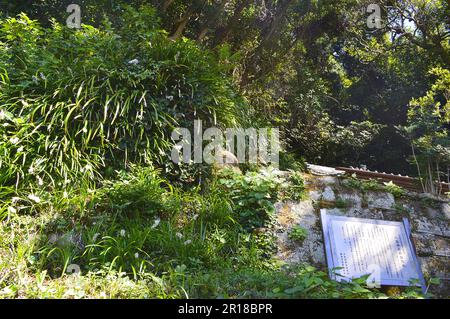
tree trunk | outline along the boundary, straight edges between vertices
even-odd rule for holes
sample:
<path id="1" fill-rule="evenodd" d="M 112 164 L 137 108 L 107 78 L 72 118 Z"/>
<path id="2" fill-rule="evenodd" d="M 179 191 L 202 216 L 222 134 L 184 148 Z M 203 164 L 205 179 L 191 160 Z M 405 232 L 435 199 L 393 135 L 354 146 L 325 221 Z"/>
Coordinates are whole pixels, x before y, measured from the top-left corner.
<path id="1" fill-rule="evenodd" d="M 271 43 L 273 39 L 278 33 L 281 24 L 286 15 L 288 9 L 293 2 L 295 0 L 284 0 L 277 7 L 276 13 L 272 20 L 270 24 L 270 26 L 263 36 L 260 46 L 265 46 L 269 43 Z"/>
<path id="2" fill-rule="evenodd" d="M 428 178 L 430 186 L 430 193 L 434 194 L 436 193 L 435 190 L 433 178 L 433 176 L 432 170 L 431 166 L 429 158 L 427 162 L 428 166 Z"/>
<path id="3" fill-rule="evenodd" d="M 216 10 L 214 10 L 214 13 L 210 15 L 205 23 L 202 27 L 197 37 L 197 41 L 202 41 L 203 39 L 214 24 L 220 17 L 221 13 L 225 10 L 225 5 L 230 1 L 228 0 L 221 0 L 220 4 Z"/>
<path id="4" fill-rule="evenodd" d="M 441 195 L 442 191 L 442 187 L 440 175 L 440 170 L 439 161 L 436 161 L 437 177 L 438 185 L 437 187 L 438 195 Z"/>
<path id="5" fill-rule="evenodd" d="M 242 11 L 253 1 L 249 0 L 243 0 L 237 5 L 235 9 L 232 17 L 227 24 L 227 26 L 219 31 L 216 36 L 214 41 L 215 45 L 218 45 L 228 40 L 229 37 L 234 27 L 237 23 L 241 17 Z"/>
<path id="6" fill-rule="evenodd" d="M 423 192 L 426 192 L 426 188 L 423 182 L 421 172 L 419 163 L 416 156 L 414 146 L 412 142 L 411 141 L 412 156 L 413 154 L 414 161 L 416 164 L 417 169 L 419 178 Z"/>
<path id="7" fill-rule="evenodd" d="M 168 8 L 174 1 L 175 0 L 165 0 L 162 5 L 161 8 L 161 12 L 164 13 L 166 12 Z"/>
<path id="8" fill-rule="evenodd" d="M 168 37 L 172 40 L 176 40 L 179 39 L 182 35 L 190 19 L 194 14 L 194 10 L 190 7 L 182 16 L 176 23 L 174 29 L 173 33 Z"/>
<path id="9" fill-rule="evenodd" d="M 273 45 L 273 40 L 279 32 L 283 21 L 290 6 L 293 2 L 293 0 L 284 0 L 279 3 L 277 7 L 275 16 L 272 19 L 268 27 L 262 30 L 260 36 L 262 40 L 252 54 L 248 63 L 249 67 L 247 69 L 244 73 L 243 77 L 242 84 L 245 85 L 251 81 L 256 77 L 261 77 L 257 74 L 261 74 L 263 68 L 260 66 L 261 58 L 265 50 L 266 49 L 273 50 L 278 48 Z M 271 67 L 275 66 L 274 63 L 270 63 Z M 257 67 L 260 67 L 260 70 L 257 70 Z"/>

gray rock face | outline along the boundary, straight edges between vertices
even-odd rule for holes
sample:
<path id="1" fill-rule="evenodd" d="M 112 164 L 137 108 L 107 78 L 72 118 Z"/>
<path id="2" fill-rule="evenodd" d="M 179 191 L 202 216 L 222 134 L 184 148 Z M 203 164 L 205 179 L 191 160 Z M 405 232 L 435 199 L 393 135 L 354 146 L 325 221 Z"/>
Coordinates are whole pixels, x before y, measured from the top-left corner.
<path id="1" fill-rule="evenodd" d="M 325 256 L 322 239 L 322 235 L 320 231 L 320 221 L 310 200 L 300 202 L 296 203 L 289 202 L 287 203 L 282 203 L 276 206 L 278 214 L 277 215 L 276 232 L 278 248 L 278 252 L 277 257 L 282 260 L 289 263 L 298 263 L 306 261 L 314 265 L 325 265 Z M 300 245 L 290 240 L 288 237 L 290 229 L 295 225 L 299 225 L 307 230 L 308 234 L 304 241 Z"/>
<path id="2" fill-rule="evenodd" d="M 353 207 L 359 209 L 361 209 L 362 205 L 362 198 L 358 193 L 354 192 L 355 193 L 341 193 L 339 197 Z"/>
<path id="3" fill-rule="evenodd" d="M 322 166 L 310 164 L 307 164 L 307 167 L 311 174 L 322 176 L 332 176 L 341 175 L 345 174 L 345 171 L 337 170 L 335 168 L 331 167 Z"/>
<path id="4" fill-rule="evenodd" d="M 316 201 L 320 200 L 321 196 L 321 195 L 320 191 L 315 190 L 311 190 L 310 192 L 309 190 L 309 196 L 311 200 Z"/>
<path id="5" fill-rule="evenodd" d="M 326 186 L 327 185 L 333 185 L 337 183 L 337 178 L 332 176 L 318 176 L 315 182 L 319 184 L 318 185 Z"/>
<path id="6" fill-rule="evenodd" d="M 444 214 L 447 219 L 450 219 L 450 204 L 448 203 L 443 203 L 441 209 L 443 214 Z"/>
<path id="7" fill-rule="evenodd" d="M 430 219 L 424 216 L 420 216 L 420 217 L 416 219 L 413 222 L 414 227 L 415 225 L 415 230 L 419 233 L 424 233 L 445 237 L 450 238 L 450 231 L 447 224 L 440 220 L 434 220 L 430 221 Z"/>
<path id="8" fill-rule="evenodd" d="M 392 209 L 395 203 L 395 199 L 393 195 L 390 193 L 373 192 L 369 192 L 367 195 L 367 200 L 368 206 L 369 208 L 382 209 Z"/>
<path id="9" fill-rule="evenodd" d="M 322 200 L 327 201 L 335 201 L 336 199 L 335 194 L 332 188 L 328 186 L 326 186 L 322 194 Z"/>
<path id="10" fill-rule="evenodd" d="M 415 244 L 416 252 L 418 256 L 423 257 L 432 256 L 433 254 L 433 241 L 434 237 L 433 236 L 429 234 L 425 234 L 413 233 L 412 236 L 413 240 Z"/>
<path id="11" fill-rule="evenodd" d="M 435 285 L 430 287 L 430 291 L 438 297 L 444 298 L 448 298 L 450 294 L 450 288 L 449 281 L 450 279 L 449 274 L 449 270 L 448 257 L 432 256 L 428 257 L 419 257 L 419 261 L 425 278 L 440 278 L 440 284 L 436 286 Z"/>
<path id="12" fill-rule="evenodd" d="M 298 202 L 281 202 L 276 204 L 276 232 L 278 248 L 277 258 L 287 263 L 299 263 L 306 262 L 326 271 L 326 263 L 320 215 L 320 205 L 325 205 L 328 214 L 373 219 L 401 221 L 404 216 L 411 222 L 412 230 L 412 238 L 426 278 L 440 278 L 441 282 L 440 286 L 431 286 L 430 290 L 437 296 L 449 298 L 450 292 L 449 258 L 450 254 L 450 230 L 449 226 L 450 202 L 438 202 L 438 206 L 429 207 L 424 204 L 422 197 L 410 197 L 396 201 L 392 194 L 384 192 L 370 192 L 363 194 L 353 189 L 349 189 L 341 186 L 338 178 L 334 176 L 305 177 L 310 179 L 305 183 L 309 188 L 310 199 Z M 308 231 L 308 237 L 301 243 L 292 242 L 288 237 L 289 230 L 295 225 L 300 225 Z M 345 207 L 334 207 L 336 199 L 341 199 L 346 203 Z M 320 202 L 321 198 L 325 203 Z"/>

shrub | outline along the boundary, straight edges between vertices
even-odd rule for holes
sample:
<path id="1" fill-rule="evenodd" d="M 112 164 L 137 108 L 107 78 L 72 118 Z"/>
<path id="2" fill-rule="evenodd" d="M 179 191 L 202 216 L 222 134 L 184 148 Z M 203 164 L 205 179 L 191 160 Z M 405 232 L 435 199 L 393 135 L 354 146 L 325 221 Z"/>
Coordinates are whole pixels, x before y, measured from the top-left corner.
<path id="1" fill-rule="evenodd" d="M 274 204 L 278 197 L 283 184 L 286 180 L 279 178 L 273 171 L 267 170 L 262 172 L 248 172 L 244 175 L 236 173 L 231 170 L 223 170 L 220 174 L 218 181 L 218 186 L 225 190 L 235 205 L 235 209 L 239 215 L 239 222 L 245 229 L 250 230 L 267 226 L 267 223 L 271 221 L 271 218 L 274 212 Z"/>
<path id="2" fill-rule="evenodd" d="M 353 177 L 348 178 L 343 181 L 343 185 L 349 188 L 353 188 L 358 190 L 362 192 L 373 191 L 380 191 L 384 190 L 384 188 L 382 184 L 381 184 L 377 181 L 372 179 L 366 180 L 359 179 L 355 176 L 351 176 Z"/>
<path id="3" fill-rule="evenodd" d="M 348 200 L 340 198 L 337 198 L 335 202 L 335 207 L 338 208 L 343 208 L 341 209 L 347 208 L 351 206 L 351 202 Z"/>
<path id="4" fill-rule="evenodd" d="M 280 152 L 279 156 L 280 164 L 280 169 L 283 170 L 289 170 L 298 171 L 302 172 L 306 170 L 306 163 L 304 158 L 295 155 L 295 154 L 287 152 Z"/>
<path id="5" fill-rule="evenodd" d="M 167 187 L 171 192 L 171 185 L 165 180 L 159 176 L 159 171 L 150 166 L 146 167 L 133 166 L 130 172 L 121 171 L 117 172 L 117 176 L 115 180 L 107 180 L 99 191 L 98 197 L 101 197 L 97 210 L 107 211 L 129 218 L 142 216 L 145 217 L 153 217 L 166 209 L 165 204 L 168 193 L 163 187 Z"/>
<path id="6" fill-rule="evenodd" d="M 37 270 L 47 270 L 52 277 L 58 277 L 65 273 L 68 265 L 75 263 L 88 272 L 102 270 L 123 272 L 136 278 L 150 271 L 161 274 L 169 268 L 184 264 L 192 269 L 203 269 L 214 265 L 232 262 L 236 254 L 246 255 L 234 263 L 260 263 L 261 248 L 259 238 L 247 237 L 238 223 L 239 215 L 235 212 L 227 195 L 220 189 L 213 188 L 205 193 L 200 193 L 198 189 L 187 191 L 174 187 L 160 176 L 160 171 L 151 167 L 133 166 L 130 172 L 118 171 L 114 179 L 104 181 L 103 186 L 94 192 L 85 194 L 91 204 L 85 206 L 82 214 L 71 214 L 72 210 L 79 211 L 76 202 L 65 204 L 62 211 L 45 224 L 42 237 L 37 244 L 34 255 L 37 261 Z M 80 238 L 76 243 L 71 239 L 75 237 Z M 59 240 L 50 240 L 56 235 Z"/>
<path id="7" fill-rule="evenodd" d="M 290 175 L 287 182 L 283 184 L 283 188 L 282 190 L 283 194 L 282 198 L 288 200 L 295 200 L 293 201 L 303 200 L 306 196 L 304 181 L 302 173 L 297 171 L 293 171 Z"/>
<path id="8" fill-rule="evenodd" d="M 384 182 L 385 190 L 392 194 L 396 198 L 401 198 L 405 196 L 406 194 L 406 190 L 390 181 L 391 182 L 385 183 Z"/>
<path id="9" fill-rule="evenodd" d="M 306 298 L 310 299 L 323 298 L 337 299 L 368 298 L 389 298 L 385 294 L 376 289 L 368 289 L 366 282 L 367 276 L 355 279 L 351 282 L 338 282 L 331 280 L 326 272 L 318 270 L 311 266 L 303 264 L 279 269 L 274 269 L 255 271 L 249 268 L 242 268 L 237 271 L 235 269 L 223 268 L 213 272 L 197 274 L 189 278 L 185 284 L 185 288 L 191 296 L 196 296 L 200 298 L 251 298 L 255 299 L 262 298 Z M 394 298 L 421 298 L 420 288 L 411 287 Z"/>
<path id="10" fill-rule="evenodd" d="M 304 240 L 308 236 L 308 232 L 306 229 L 299 225 L 294 225 L 290 230 L 288 236 L 289 239 L 294 240 L 292 241 L 303 242 Z"/>
<path id="11" fill-rule="evenodd" d="M 171 144 L 170 135 L 171 129 L 176 126 L 190 127 L 194 119 L 202 119 L 206 125 L 233 126 L 239 119 L 238 110 L 243 108 L 243 100 L 235 94 L 231 82 L 213 54 L 188 40 L 170 41 L 164 31 L 159 30 L 154 8 L 144 7 L 138 11 L 127 7 L 114 28 L 107 20 L 100 28 L 84 25 L 82 29 L 75 31 L 54 22 L 51 28 L 43 28 L 24 14 L 0 21 L 0 150 L 2 157 L 0 164 L 0 174 L 3 185 L 17 185 L 25 181 L 35 184 L 37 176 L 46 183 L 54 185 L 61 180 L 69 184 L 76 182 L 81 178 L 92 179 L 110 169 L 125 167 L 130 163 L 163 163 Z"/>

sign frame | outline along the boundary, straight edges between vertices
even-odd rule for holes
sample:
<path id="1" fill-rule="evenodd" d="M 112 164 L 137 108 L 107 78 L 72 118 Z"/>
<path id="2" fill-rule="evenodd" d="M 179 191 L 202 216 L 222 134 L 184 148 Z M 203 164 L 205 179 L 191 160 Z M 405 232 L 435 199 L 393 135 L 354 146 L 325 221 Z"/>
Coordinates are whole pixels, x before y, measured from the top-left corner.
<path id="1" fill-rule="evenodd" d="M 421 268 L 420 262 L 417 257 L 416 252 L 411 236 L 411 229 L 410 224 L 407 218 L 403 218 L 402 222 L 380 220 L 351 217 L 327 214 L 327 209 L 320 209 L 323 234 L 325 253 L 328 270 L 330 278 L 337 281 L 346 280 L 350 280 L 350 278 L 342 277 L 339 280 L 333 270 L 337 265 L 333 257 L 333 249 L 332 238 L 333 238 L 330 225 L 333 220 L 337 220 L 354 221 L 379 225 L 383 225 L 402 226 L 402 229 L 406 238 L 408 249 L 412 257 L 412 261 L 418 277 L 417 278 L 424 294 L 427 289 L 423 274 Z M 396 286 L 412 286 L 409 284 L 401 283 L 394 280 L 388 280 L 381 278 L 381 285 Z"/>

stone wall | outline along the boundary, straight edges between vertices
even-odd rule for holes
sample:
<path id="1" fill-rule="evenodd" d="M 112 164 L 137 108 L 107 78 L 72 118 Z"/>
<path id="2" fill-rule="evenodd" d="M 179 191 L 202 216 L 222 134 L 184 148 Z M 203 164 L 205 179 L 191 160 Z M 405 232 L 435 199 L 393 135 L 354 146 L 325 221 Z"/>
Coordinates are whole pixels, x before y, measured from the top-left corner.
<path id="1" fill-rule="evenodd" d="M 401 221 L 403 217 L 407 217 L 411 223 L 413 239 L 425 278 L 440 278 L 440 286 L 431 286 L 430 291 L 439 297 L 449 298 L 450 294 L 449 262 L 450 258 L 450 230 L 449 226 L 450 212 L 450 202 L 421 194 L 408 193 L 406 197 L 397 200 L 391 193 L 376 191 L 370 191 L 364 192 L 350 188 L 344 185 L 342 177 L 332 176 L 317 176 L 305 174 L 305 181 L 309 197 L 301 202 L 277 202 L 276 207 L 276 224 L 275 229 L 278 245 L 277 257 L 288 263 L 296 263 L 307 262 L 321 269 L 326 269 L 326 264 L 320 215 L 320 208 L 327 208 L 327 214 L 396 221 Z M 288 237 L 289 231 L 295 225 L 299 225 L 308 230 L 308 236 L 301 244 L 291 241 Z"/>

